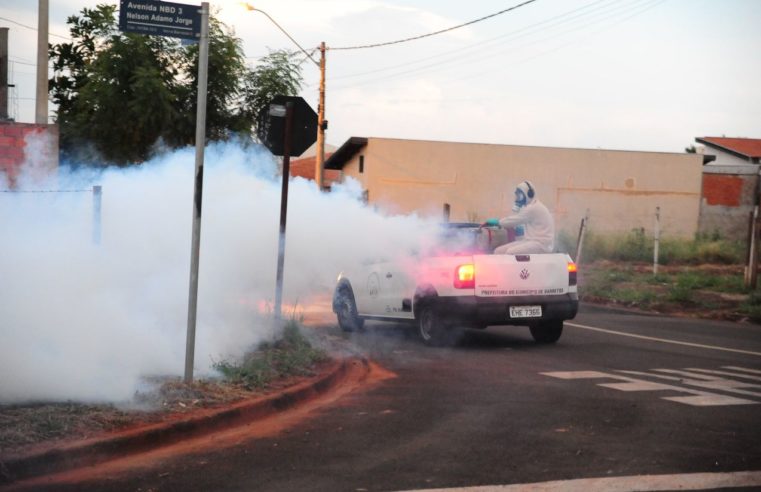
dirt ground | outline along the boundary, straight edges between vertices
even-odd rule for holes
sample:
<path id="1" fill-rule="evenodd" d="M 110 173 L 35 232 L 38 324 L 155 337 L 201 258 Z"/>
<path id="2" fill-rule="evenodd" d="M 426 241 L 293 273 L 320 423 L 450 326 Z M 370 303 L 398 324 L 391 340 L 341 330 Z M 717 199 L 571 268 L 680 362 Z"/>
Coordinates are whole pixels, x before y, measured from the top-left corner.
<path id="1" fill-rule="evenodd" d="M 133 401 L 122 405 L 106 404 L 84 404 L 75 402 L 55 403 L 40 403 L 13 405 L 0 405 L 0 466 L 3 456 L 14 456 L 24 454 L 56 444 L 86 439 L 145 425 L 186 418 L 195 412 L 226 406 L 245 399 L 276 393 L 284 388 L 293 386 L 319 372 L 332 361 L 326 361 L 314 367 L 311 375 L 284 378 L 273 382 L 263 389 L 251 389 L 221 381 L 196 381 L 189 385 L 184 384 L 179 378 L 156 382 L 156 389 L 150 393 L 136 395 Z"/>

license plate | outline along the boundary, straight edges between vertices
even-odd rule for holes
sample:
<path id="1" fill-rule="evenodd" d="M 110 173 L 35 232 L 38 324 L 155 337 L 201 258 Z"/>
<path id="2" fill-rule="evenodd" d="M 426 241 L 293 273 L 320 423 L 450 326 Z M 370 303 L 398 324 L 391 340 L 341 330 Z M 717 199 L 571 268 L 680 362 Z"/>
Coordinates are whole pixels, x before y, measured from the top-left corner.
<path id="1" fill-rule="evenodd" d="M 534 306 L 510 306 L 509 311 L 510 318 L 525 318 L 542 317 L 542 308 L 539 304 Z"/>

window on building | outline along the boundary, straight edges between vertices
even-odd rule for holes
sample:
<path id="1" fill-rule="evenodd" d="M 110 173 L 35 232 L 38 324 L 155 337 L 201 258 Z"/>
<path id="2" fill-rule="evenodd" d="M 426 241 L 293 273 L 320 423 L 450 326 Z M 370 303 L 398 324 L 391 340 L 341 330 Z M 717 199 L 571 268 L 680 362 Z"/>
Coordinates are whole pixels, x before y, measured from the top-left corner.
<path id="1" fill-rule="evenodd" d="M 359 172 L 360 174 L 364 173 L 364 155 L 360 155 L 359 158 Z"/>

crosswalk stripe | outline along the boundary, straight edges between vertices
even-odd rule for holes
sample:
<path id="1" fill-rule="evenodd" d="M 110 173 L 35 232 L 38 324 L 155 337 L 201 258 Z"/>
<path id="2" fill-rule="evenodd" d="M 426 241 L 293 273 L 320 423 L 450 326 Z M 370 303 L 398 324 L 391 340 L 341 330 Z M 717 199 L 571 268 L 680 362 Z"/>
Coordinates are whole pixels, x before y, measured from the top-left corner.
<path id="1" fill-rule="evenodd" d="M 758 404 L 758 402 L 729 396 L 707 393 L 707 394 L 700 396 L 668 397 L 663 397 L 662 399 L 690 405 L 695 406 L 721 406 Z"/>
<path id="2" fill-rule="evenodd" d="M 622 369 L 621 373 L 664 379 L 698 387 L 709 389 L 721 390 L 729 392 L 751 396 L 761 397 L 761 391 L 751 391 L 751 389 L 757 389 L 761 390 L 761 385 L 717 377 L 713 377 L 709 380 L 694 380 L 681 378 L 681 377 L 635 371 L 623 371 Z"/>
<path id="3" fill-rule="evenodd" d="M 756 374 L 761 374 L 761 370 L 757 370 L 748 368 L 733 366 L 723 366 L 724 369 L 728 369 L 737 371 L 748 372 Z"/>
<path id="4" fill-rule="evenodd" d="M 684 370 L 664 369 L 653 369 L 653 371 L 679 375 L 695 379 L 709 381 L 717 379 L 717 376 L 713 376 L 709 375 L 692 373 Z"/>
<path id="5" fill-rule="evenodd" d="M 709 374 L 713 374 L 717 375 L 734 377 L 748 379 L 756 381 L 761 381 L 761 376 L 757 376 L 749 374 L 744 374 L 737 372 L 733 372 L 716 370 L 712 370 L 693 368 L 687 368 L 687 370 Z"/>
<path id="6" fill-rule="evenodd" d="M 565 380 L 580 379 L 615 379 L 623 382 L 609 383 L 596 383 L 599 386 L 626 392 L 647 391 L 671 391 L 688 394 L 691 396 L 681 396 L 661 397 L 662 399 L 694 406 L 714 406 L 759 404 L 761 402 L 753 400 L 674 385 L 660 383 L 613 374 L 596 371 L 566 371 L 564 372 L 545 372 L 540 374 Z M 703 388 L 720 390 L 725 392 L 750 396 L 761 397 L 759 393 L 737 388 L 747 387 L 747 383 L 728 380 L 714 376 L 710 376 L 707 381 L 705 375 L 698 375 L 704 379 L 688 379 L 662 374 L 657 374 L 634 371 L 617 371 L 624 373 L 665 379 Z M 662 369 L 655 369 L 668 374 L 693 374 L 685 371 Z"/>
<path id="7" fill-rule="evenodd" d="M 750 369 L 746 367 L 728 366 L 723 366 L 722 369 L 733 369 L 731 370 L 736 371 L 749 372 L 755 374 L 761 374 L 761 371 L 757 369 Z"/>

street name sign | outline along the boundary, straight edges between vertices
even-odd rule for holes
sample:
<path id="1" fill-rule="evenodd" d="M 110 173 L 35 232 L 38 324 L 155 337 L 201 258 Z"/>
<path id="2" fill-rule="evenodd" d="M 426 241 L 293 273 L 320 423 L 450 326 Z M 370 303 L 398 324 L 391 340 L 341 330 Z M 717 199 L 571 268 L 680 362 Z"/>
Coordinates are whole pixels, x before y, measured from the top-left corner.
<path id="1" fill-rule="evenodd" d="M 141 34 L 173 37 L 194 40 L 199 40 L 201 31 L 201 6 L 152 0 L 120 0 L 119 27 L 121 31 Z"/>

